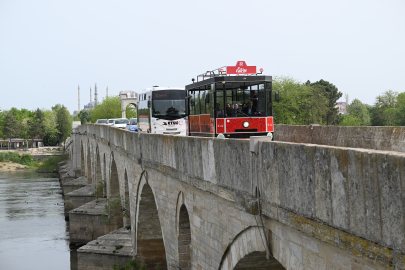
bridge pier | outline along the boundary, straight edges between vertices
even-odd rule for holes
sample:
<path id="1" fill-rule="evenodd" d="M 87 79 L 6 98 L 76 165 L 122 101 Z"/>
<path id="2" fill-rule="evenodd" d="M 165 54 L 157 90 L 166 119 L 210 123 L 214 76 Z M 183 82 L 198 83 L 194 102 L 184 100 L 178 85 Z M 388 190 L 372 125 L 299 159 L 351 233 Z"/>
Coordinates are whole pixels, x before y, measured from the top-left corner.
<path id="1" fill-rule="evenodd" d="M 125 228 L 122 228 L 102 236 L 101 236 L 78 249 L 77 251 L 78 255 L 78 269 L 85 270 L 89 269 L 96 270 L 113 269 L 113 265 L 119 264 L 122 266 L 128 264 L 133 258 L 134 253 L 131 241 L 131 231 Z"/>
<path id="2" fill-rule="evenodd" d="M 69 220 L 69 212 L 87 203 L 95 200 L 96 198 L 95 194 L 96 190 L 94 186 L 95 185 L 89 185 L 75 190 L 66 194 L 64 199 L 65 201 L 64 209 L 65 207 L 65 219 Z"/>

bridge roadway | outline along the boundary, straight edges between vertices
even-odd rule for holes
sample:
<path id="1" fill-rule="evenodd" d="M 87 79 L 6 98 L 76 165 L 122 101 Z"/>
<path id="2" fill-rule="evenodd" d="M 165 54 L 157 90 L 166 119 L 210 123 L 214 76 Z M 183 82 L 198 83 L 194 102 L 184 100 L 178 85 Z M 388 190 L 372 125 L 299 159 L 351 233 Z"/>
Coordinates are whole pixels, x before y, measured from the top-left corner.
<path id="1" fill-rule="evenodd" d="M 250 152 L 248 140 L 242 140 L 138 134 L 106 126 L 84 125 L 75 129 L 67 145 L 71 162 L 61 167 L 65 181 L 71 180 L 89 185 L 66 194 L 67 201 L 82 192 L 84 196 L 95 195 L 83 205 L 69 212 L 71 238 L 87 244 L 78 250 L 79 269 L 101 269 L 119 258 L 135 258 L 152 269 L 157 263 L 167 269 L 405 269 L 405 232 L 404 228 L 405 168 L 404 138 L 405 130 L 401 128 L 346 128 L 275 126 L 276 140 L 297 140 L 301 143 L 283 142 L 259 142 L 258 153 Z M 125 243 L 121 254 L 119 249 L 106 251 L 99 246 L 104 237 L 111 239 L 120 234 L 113 243 Z M 311 144 L 318 141 L 336 146 Z M 124 227 L 129 225 L 132 229 L 125 234 Z"/>

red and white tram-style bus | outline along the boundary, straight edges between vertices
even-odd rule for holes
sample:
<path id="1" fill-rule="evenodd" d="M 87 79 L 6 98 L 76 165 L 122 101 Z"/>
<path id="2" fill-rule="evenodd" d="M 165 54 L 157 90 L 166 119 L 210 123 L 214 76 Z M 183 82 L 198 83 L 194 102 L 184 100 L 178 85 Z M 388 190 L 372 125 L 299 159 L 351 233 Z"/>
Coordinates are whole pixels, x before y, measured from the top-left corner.
<path id="1" fill-rule="evenodd" d="M 238 61 L 236 66 L 230 66 L 222 68 L 197 76 L 197 82 L 193 78 L 193 83 L 185 87 L 188 96 L 188 108 L 189 112 L 188 123 L 188 135 L 193 136 L 201 136 L 225 138 L 248 138 L 251 136 L 273 136 L 273 113 L 272 76 L 262 75 L 263 68 L 258 74 L 256 71 L 256 66 L 247 66 L 244 61 Z M 275 94 L 275 100 L 278 100 L 278 94 Z"/>

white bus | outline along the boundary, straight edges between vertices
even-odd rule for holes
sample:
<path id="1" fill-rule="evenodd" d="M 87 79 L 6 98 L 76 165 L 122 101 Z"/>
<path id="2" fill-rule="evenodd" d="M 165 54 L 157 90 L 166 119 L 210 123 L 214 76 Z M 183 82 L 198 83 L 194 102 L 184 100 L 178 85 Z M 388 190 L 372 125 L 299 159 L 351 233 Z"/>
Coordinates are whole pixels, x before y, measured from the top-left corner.
<path id="1" fill-rule="evenodd" d="M 187 120 L 186 105 L 186 92 L 184 88 L 162 87 L 154 86 L 156 87 L 148 88 L 137 94 L 138 112 L 138 127 L 139 131 L 151 133 L 173 135 L 186 135 Z"/>

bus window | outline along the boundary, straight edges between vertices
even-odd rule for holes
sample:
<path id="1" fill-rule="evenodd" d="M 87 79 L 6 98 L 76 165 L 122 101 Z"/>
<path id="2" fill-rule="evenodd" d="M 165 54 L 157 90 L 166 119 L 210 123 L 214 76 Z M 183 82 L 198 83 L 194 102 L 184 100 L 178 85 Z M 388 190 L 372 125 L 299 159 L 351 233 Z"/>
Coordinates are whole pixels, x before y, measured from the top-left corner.
<path id="1" fill-rule="evenodd" d="M 214 104 L 215 106 L 214 99 L 214 93 L 212 90 L 210 93 L 209 91 L 210 99 L 210 103 L 207 103 L 207 113 L 210 113 L 210 117 L 213 118 L 214 118 L 214 111 L 215 107 Z"/>
<path id="2" fill-rule="evenodd" d="M 264 84 L 260 84 L 259 86 L 258 95 L 258 104 L 257 111 L 264 115 L 265 115 L 266 111 L 266 107 L 265 106 L 266 102 L 265 97 L 266 93 L 264 88 Z"/>
<path id="3" fill-rule="evenodd" d="M 205 114 L 205 91 L 200 91 L 199 94 L 199 105 L 200 107 L 199 114 Z"/>
<path id="4" fill-rule="evenodd" d="M 195 105 L 196 105 L 195 102 L 195 91 L 191 91 L 193 92 L 190 92 L 191 97 L 190 100 L 190 115 L 194 115 L 196 114 Z"/>
<path id="5" fill-rule="evenodd" d="M 216 117 L 219 118 L 223 118 L 225 117 L 224 104 L 224 99 L 223 92 L 221 89 L 220 91 L 216 91 L 217 99 L 215 111 L 216 111 Z"/>

